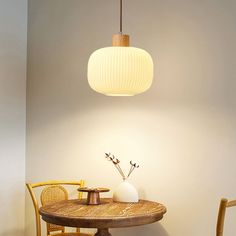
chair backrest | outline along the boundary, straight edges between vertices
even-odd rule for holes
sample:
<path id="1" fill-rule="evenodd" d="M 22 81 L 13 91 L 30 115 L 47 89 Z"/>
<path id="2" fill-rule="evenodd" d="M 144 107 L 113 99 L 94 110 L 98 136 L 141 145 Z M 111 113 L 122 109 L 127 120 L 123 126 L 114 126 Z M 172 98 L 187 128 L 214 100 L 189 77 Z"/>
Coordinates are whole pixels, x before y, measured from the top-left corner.
<path id="1" fill-rule="evenodd" d="M 66 189 L 63 186 L 59 185 L 53 185 L 45 187 L 41 193 L 40 197 L 42 206 L 43 206 L 60 201 L 69 199 L 68 198 L 68 193 Z M 47 228 L 47 235 L 50 235 L 51 232 L 60 231 L 63 233 L 65 232 L 65 228 L 66 227 L 53 224 L 48 223 L 46 224 Z"/>
<path id="2" fill-rule="evenodd" d="M 26 185 L 29 191 L 34 206 L 36 221 L 36 236 L 41 236 L 41 219 L 39 213 L 39 209 L 40 205 L 35 194 L 34 189 L 40 187 L 45 187 L 42 191 L 40 196 L 41 200 L 41 205 L 46 205 L 57 201 L 64 200 L 68 199 L 68 193 L 64 187 L 61 185 L 70 185 L 75 186 L 84 187 L 84 180 L 79 180 L 81 181 L 51 181 L 35 183 L 34 184 L 28 183 Z M 55 225 L 47 224 L 47 231 L 55 231 L 60 230 L 64 232 L 64 227 Z M 82 197 L 82 192 L 78 192 L 78 198 L 81 199 Z"/>
<path id="3" fill-rule="evenodd" d="M 227 208 L 231 207 L 236 206 L 236 200 L 228 201 L 228 199 L 222 198 L 219 207 L 217 223 L 216 230 L 216 236 L 223 236 L 224 224 L 225 217 L 226 211 Z"/>

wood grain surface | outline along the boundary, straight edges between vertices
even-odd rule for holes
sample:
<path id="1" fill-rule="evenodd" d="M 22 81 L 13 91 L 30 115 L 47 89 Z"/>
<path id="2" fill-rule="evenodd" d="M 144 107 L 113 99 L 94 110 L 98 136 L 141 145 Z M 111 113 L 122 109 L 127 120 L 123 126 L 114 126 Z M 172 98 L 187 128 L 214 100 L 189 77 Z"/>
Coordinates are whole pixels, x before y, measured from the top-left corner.
<path id="1" fill-rule="evenodd" d="M 161 220 L 166 212 L 166 208 L 162 204 L 145 200 L 141 200 L 137 203 L 121 203 L 115 202 L 111 199 L 101 199 L 101 204 L 96 206 L 86 205 L 86 199 L 80 200 L 68 200 L 55 203 L 47 206 L 41 207 L 39 211 L 42 217 L 46 222 L 60 225 L 73 227 L 92 228 L 98 228 L 102 229 L 107 228 L 114 228 L 135 226 L 147 224 L 155 222 Z"/>

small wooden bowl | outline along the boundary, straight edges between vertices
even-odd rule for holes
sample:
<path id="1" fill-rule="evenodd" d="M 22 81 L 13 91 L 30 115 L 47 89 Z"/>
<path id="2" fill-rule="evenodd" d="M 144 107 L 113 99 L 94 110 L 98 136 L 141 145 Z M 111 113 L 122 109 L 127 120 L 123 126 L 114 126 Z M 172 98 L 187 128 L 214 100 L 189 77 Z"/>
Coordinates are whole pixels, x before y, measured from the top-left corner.
<path id="1" fill-rule="evenodd" d="M 78 188 L 78 191 L 83 192 L 87 192 L 87 205 L 97 205 L 101 204 L 100 197 L 100 192 L 108 192 L 111 190 L 107 188 L 94 188 L 84 187 L 82 188 Z"/>

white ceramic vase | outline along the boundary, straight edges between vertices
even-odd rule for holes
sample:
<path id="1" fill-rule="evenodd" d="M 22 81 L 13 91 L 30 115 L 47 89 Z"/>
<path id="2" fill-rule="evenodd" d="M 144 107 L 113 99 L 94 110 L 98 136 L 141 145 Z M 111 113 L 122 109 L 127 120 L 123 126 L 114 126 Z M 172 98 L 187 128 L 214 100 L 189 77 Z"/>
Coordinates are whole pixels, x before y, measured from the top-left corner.
<path id="1" fill-rule="evenodd" d="M 113 194 L 113 201 L 118 202 L 138 202 L 139 200 L 138 192 L 137 192 L 136 188 L 125 179 L 115 190 Z"/>

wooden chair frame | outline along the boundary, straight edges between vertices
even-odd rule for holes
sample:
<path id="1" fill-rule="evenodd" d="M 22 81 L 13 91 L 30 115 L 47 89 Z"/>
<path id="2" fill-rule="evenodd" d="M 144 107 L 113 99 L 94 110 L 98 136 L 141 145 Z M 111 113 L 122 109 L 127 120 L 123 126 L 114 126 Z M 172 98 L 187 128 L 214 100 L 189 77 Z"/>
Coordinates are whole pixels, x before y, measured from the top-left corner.
<path id="1" fill-rule="evenodd" d="M 223 236 L 224 223 L 225 219 L 226 210 L 227 208 L 236 206 L 236 200 L 228 201 L 228 199 L 222 198 L 220 204 L 218 214 L 217 224 L 216 229 L 216 236 Z"/>
<path id="2" fill-rule="evenodd" d="M 36 236 L 41 236 L 41 220 L 39 212 L 39 204 L 37 200 L 36 196 L 34 192 L 34 188 L 43 187 L 51 185 L 70 185 L 75 186 L 84 187 L 84 180 L 79 180 L 81 181 L 54 181 L 40 182 L 32 184 L 30 183 L 26 183 L 26 185 L 29 191 L 31 198 L 33 202 L 35 212 L 36 220 Z M 81 192 L 78 193 L 78 198 L 81 199 L 83 193 Z"/>

